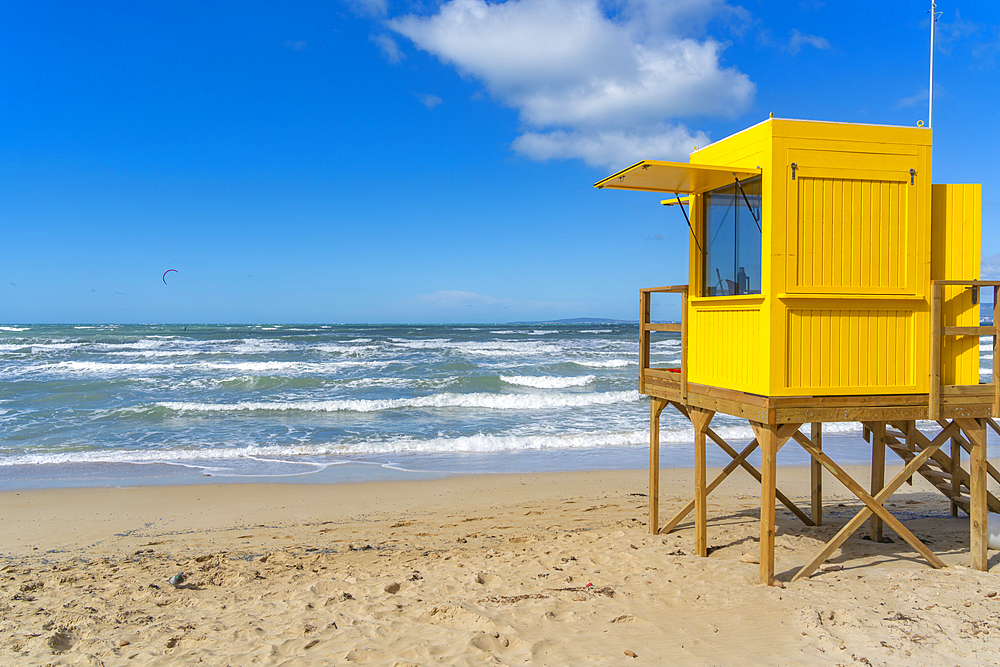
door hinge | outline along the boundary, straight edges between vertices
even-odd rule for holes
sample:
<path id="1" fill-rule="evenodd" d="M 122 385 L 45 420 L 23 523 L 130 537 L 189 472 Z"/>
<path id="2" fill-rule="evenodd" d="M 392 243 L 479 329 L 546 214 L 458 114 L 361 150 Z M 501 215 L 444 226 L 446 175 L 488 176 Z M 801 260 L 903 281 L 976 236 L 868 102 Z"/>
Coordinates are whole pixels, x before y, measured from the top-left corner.
<path id="1" fill-rule="evenodd" d="M 790 164 L 791 170 L 791 176 L 792 180 L 796 180 L 796 176 L 795 174 L 798 167 L 797 168 L 797 163 L 793 162 Z"/>

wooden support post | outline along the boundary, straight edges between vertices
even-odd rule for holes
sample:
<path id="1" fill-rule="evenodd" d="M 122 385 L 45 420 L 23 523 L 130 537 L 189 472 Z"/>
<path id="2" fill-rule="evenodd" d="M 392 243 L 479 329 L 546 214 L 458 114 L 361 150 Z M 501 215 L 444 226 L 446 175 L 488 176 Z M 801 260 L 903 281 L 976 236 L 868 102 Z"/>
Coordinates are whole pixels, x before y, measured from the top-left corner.
<path id="1" fill-rule="evenodd" d="M 993 349 L 992 380 L 994 392 L 994 397 L 991 409 L 991 416 L 995 419 L 1000 417 L 1000 364 L 997 360 L 998 345 L 1000 345 L 1000 319 L 997 318 L 996 311 L 997 300 L 1000 295 L 1000 286 L 994 286 L 993 293 L 993 316 L 994 328 Z"/>
<path id="2" fill-rule="evenodd" d="M 930 354 L 929 394 L 929 420 L 936 420 L 940 418 L 941 365 L 942 341 L 942 286 L 932 280 L 932 293 L 930 313 L 930 325 L 931 331 Z"/>
<path id="3" fill-rule="evenodd" d="M 640 393 L 646 393 L 645 386 L 645 372 L 650 366 L 650 349 L 651 335 L 648 326 L 650 322 L 651 295 L 649 291 L 646 291 L 640 290 L 639 353 L 639 389 Z"/>
<path id="4" fill-rule="evenodd" d="M 659 479 L 659 426 L 661 413 L 667 404 L 663 399 L 651 398 L 650 405 L 650 459 L 649 482 L 649 524 L 650 532 L 654 535 L 658 533 L 658 501 Z"/>
<path id="5" fill-rule="evenodd" d="M 872 442 L 871 496 L 877 496 L 884 486 L 885 476 L 885 440 L 886 422 L 875 422 L 869 425 L 873 435 Z M 881 542 L 883 537 L 883 523 L 881 518 L 873 514 L 870 520 L 869 531 L 869 537 L 874 542 Z"/>
<path id="6" fill-rule="evenodd" d="M 707 486 L 706 447 L 706 431 L 715 413 L 712 411 L 691 407 L 688 412 L 695 432 L 695 551 L 698 556 L 707 557 Z"/>
<path id="7" fill-rule="evenodd" d="M 984 419 L 957 419 L 958 425 L 962 428 L 971 447 L 969 464 L 970 490 L 970 545 L 972 569 L 983 571 L 988 570 L 987 551 L 987 528 L 986 479 L 987 475 L 986 464 L 986 424 Z"/>
<path id="8" fill-rule="evenodd" d="M 821 463 L 816 458 L 811 458 L 811 512 L 814 525 L 818 526 L 822 525 L 823 516 L 822 507 L 822 501 L 823 497 L 822 488 L 822 474 L 823 468 Z M 822 422 L 811 423 L 811 440 L 813 444 L 817 449 L 822 450 Z"/>
<path id="9" fill-rule="evenodd" d="M 681 358 L 680 381 L 680 397 L 682 401 L 686 403 L 688 398 L 688 342 L 687 338 L 688 320 L 687 310 L 688 298 L 687 288 L 681 292 Z"/>
<path id="10" fill-rule="evenodd" d="M 955 498 L 959 497 L 961 493 L 961 481 L 958 472 L 961 462 L 961 453 L 962 449 L 958 438 L 951 438 L 951 453 L 952 469 L 949 471 L 952 476 L 951 483 L 952 497 Z M 951 504 L 951 517 L 958 517 L 959 505 L 953 500 Z"/>
<path id="11" fill-rule="evenodd" d="M 760 547 L 759 560 L 760 584 L 773 585 L 774 581 L 775 508 L 777 436 L 776 427 L 769 425 L 750 422 L 762 450 L 761 481 Z"/>

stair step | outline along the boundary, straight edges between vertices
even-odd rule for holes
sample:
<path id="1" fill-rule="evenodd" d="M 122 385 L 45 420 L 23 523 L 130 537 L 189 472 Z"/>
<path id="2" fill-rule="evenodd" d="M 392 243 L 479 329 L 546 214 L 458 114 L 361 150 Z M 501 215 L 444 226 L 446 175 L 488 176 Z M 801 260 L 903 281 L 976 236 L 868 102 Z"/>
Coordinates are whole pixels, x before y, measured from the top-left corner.
<path id="1" fill-rule="evenodd" d="M 940 470 L 933 469 L 924 467 L 920 469 L 921 474 L 922 474 L 926 477 L 932 477 L 945 480 L 951 480 L 952 478 L 951 473 Z"/>

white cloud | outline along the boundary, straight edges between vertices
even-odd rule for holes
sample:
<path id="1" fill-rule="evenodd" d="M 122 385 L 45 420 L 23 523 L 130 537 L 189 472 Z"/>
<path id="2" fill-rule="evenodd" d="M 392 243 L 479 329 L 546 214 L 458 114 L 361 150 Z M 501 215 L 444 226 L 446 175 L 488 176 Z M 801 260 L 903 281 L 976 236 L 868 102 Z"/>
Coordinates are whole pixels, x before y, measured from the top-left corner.
<path id="1" fill-rule="evenodd" d="M 709 142 L 708 136 L 700 132 L 691 134 L 684 126 L 656 126 L 643 133 L 629 132 L 621 130 L 603 131 L 574 131 L 526 132 L 513 141 L 512 147 L 516 152 L 536 160 L 580 158 L 592 166 L 605 167 L 624 167 L 646 158 L 665 158 L 688 155 L 695 146 L 706 146 Z"/>
<path id="2" fill-rule="evenodd" d="M 981 271 L 981 276 L 983 280 L 1000 280 L 1000 253 L 989 257 L 982 258 Z"/>
<path id="3" fill-rule="evenodd" d="M 344 0 L 347 5 L 356 13 L 363 16 L 374 17 L 383 17 L 387 15 L 388 11 L 387 0 Z"/>
<path id="4" fill-rule="evenodd" d="M 928 89 L 924 89 L 913 95 L 900 99 L 897 103 L 897 108 L 903 108 L 913 106 L 921 102 L 926 102 L 928 99 Z M 936 85 L 934 89 L 938 89 Z"/>
<path id="5" fill-rule="evenodd" d="M 439 97 L 435 95 L 431 94 L 425 94 L 420 97 L 421 103 L 425 105 L 427 108 L 432 109 L 438 105 L 442 104 L 443 100 Z"/>
<path id="6" fill-rule="evenodd" d="M 390 36 L 383 34 L 370 36 L 371 41 L 375 43 L 389 62 L 394 63 L 399 63 L 405 57 L 399 48 L 395 40 Z"/>
<path id="7" fill-rule="evenodd" d="M 480 0 L 448 0 L 435 15 L 423 17 L 412 14 L 387 21 L 388 27 L 465 75 L 480 81 L 495 99 L 517 110 L 526 132 L 514 142 L 513 149 L 535 159 L 582 158 L 593 164 L 618 167 L 623 156 L 632 161 L 641 157 L 682 158 L 694 144 L 708 143 L 703 134 L 692 133 L 673 119 L 706 115 L 733 117 L 749 106 L 756 88 L 745 74 L 719 64 L 723 45 L 711 37 L 699 39 L 683 36 L 681 25 L 701 30 L 709 19 L 728 10 L 723 0 L 663 2 L 623 0 L 614 15 L 608 15 L 596 0 L 511 0 L 496 5 Z M 651 150 L 668 152 L 651 155 Z"/>
<path id="8" fill-rule="evenodd" d="M 793 29 L 791 33 L 788 46 L 783 48 L 793 56 L 798 54 L 801 49 L 805 44 L 821 50 L 830 49 L 831 45 L 825 38 L 814 35 L 803 34 L 797 29 Z"/>

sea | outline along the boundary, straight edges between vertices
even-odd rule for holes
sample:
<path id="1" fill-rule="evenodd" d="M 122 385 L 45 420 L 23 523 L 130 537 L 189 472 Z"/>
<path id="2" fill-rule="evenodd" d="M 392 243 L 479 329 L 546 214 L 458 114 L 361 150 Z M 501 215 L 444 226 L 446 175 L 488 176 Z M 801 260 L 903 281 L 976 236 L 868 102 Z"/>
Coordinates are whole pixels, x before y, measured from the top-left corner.
<path id="1" fill-rule="evenodd" d="M 548 325 L 0 325 L 0 489 L 245 482 L 345 482 L 479 473 L 636 469 L 648 467 L 649 399 L 637 392 L 638 340 L 636 323 Z M 661 466 L 693 466 L 693 434 L 689 423 L 668 406 L 661 423 Z M 823 446 L 839 462 L 870 461 L 870 446 L 863 441 L 859 424 L 827 424 Z M 718 414 L 712 427 L 735 446 L 754 438 L 745 421 Z M 678 336 L 664 333 L 653 342 L 651 353 L 654 366 L 679 364 Z M 808 454 L 791 445 L 779 453 L 779 465 L 806 465 Z M 992 366 L 992 338 L 982 338 L 980 346 L 982 378 L 988 380 Z M 730 457 L 710 445 L 709 465 L 725 465 Z M 990 456 L 997 454 L 1000 443 L 991 432 Z"/>

